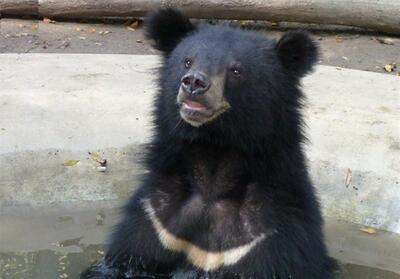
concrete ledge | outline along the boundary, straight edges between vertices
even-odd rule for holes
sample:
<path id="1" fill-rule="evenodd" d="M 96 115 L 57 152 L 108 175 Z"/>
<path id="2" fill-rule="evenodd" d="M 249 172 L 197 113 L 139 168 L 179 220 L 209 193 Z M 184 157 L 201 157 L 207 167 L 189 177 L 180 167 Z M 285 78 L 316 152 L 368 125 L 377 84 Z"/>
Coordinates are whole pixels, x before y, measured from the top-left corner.
<path id="1" fill-rule="evenodd" d="M 306 115 L 310 144 L 307 149 L 309 158 L 312 178 L 320 194 L 322 204 L 325 215 L 352 222 L 400 233 L 400 78 L 387 75 L 362 71 L 320 66 L 315 73 L 304 80 L 304 88 L 309 100 Z"/>
<path id="2" fill-rule="evenodd" d="M 0 54 L 0 207 L 19 206 L 47 206 L 52 204 L 88 201 L 109 201 L 124 198 L 137 187 L 137 178 L 143 171 L 137 161 L 141 157 L 142 147 L 148 140 L 151 133 L 150 119 L 151 101 L 155 91 L 154 69 L 159 62 L 158 56 L 112 55 Z M 325 216 L 400 233 L 400 114 L 400 79 L 395 76 L 323 66 L 319 66 L 314 74 L 305 79 L 304 88 L 309 99 L 306 113 L 310 143 L 307 148 L 312 177 L 319 192 Z M 92 151 L 108 161 L 106 172 L 99 172 L 97 163 L 87 153 Z M 69 166 L 62 165 L 67 160 L 80 160 L 76 164 Z"/>
<path id="3" fill-rule="evenodd" d="M 8 55 L 0 55 L 1 74 L 0 105 L 0 199 L 1 205 L 43 205 L 59 202 L 109 200 L 126 197 L 135 187 L 135 178 L 141 171 L 140 165 L 136 164 L 141 152 L 141 145 L 148 141 L 151 97 L 155 89 L 151 81 L 152 69 L 156 62 L 156 57 L 105 55 Z M 107 172 L 97 172 L 98 164 L 91 159 L 87 152 L 93 152 L 108 160 Z M 75 166 L 63 166 L 64 160 L 80 160 Z"/>

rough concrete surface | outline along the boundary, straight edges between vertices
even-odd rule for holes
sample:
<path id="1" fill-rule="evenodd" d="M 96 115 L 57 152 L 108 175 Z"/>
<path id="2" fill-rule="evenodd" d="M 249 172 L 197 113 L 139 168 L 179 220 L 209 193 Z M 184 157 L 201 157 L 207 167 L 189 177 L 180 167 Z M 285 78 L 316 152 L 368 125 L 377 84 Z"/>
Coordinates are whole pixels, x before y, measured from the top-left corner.
<path id="1" fill-rule="evenodd" d="M 315 73 L 304 80 L 304 88 L 309 99 L 306 114 L 310 143 L 307 148 L 312 177 L 320 194 L 325 215 L 357 223 L 386 229 L 391 231 L 400 232 L 400 79 L 396 77 L 362 71 L 320 66 Z"/>
<path id="2" fill-rule="evenodd" d="M 154 69 L 159 63 L 159 56 L 129 55 L 20 54 L 0 54 L 0 162 L 0 207 L 20 205 L 47 206 L 54 203 L 85 201 L 114 200 L 124 198 L 137 187 L 139 175 L 143 172 L 138 160 L 151 133 L 150 117 L 151 101 L 155 91 L 154 80 Z M 371 226 L 400 233 L 400 189 L 399 185 L 400 167 L 400 78 L 395 76 L 324 66 L 319 66 L 315 72 L 304 80 L 304 89 L 308 97 L 308 105 L 305 111 L 310 141 L 307 151 L 313 180 L 320 195 L 324 213 L 328 217 Z M 99 171 L 96 157 L 107 158 L 107 169 L 104 173 Z M 98 154 L 94 158 L 87 153 L 92 152 Z"/>
<path id="3" fill-rule="evenodd" d="M 0 55 L 0 101 L 0 165 L 2 169 L 0 176 L 0 205 L 21 204 L 47 204 L 53 202 L 62 202 L 86 200 L 107 200 L 125 197 L 126 193 L 134 189 L 135 182 L 132 177 L 143 170 L 135 163 L 140 157 L 141 145 L 148 141 L 151 97 L 154 91 L 154 85 L 151 81 L 153 68 L 156 64 L 154 57 L 142 56 L 96 55 L 43 55 Z M 107 160 L 107 172 L 98 172 L 99 164 L 87 152 L 94 153 Z M 65 160 L 80 160 L 73 166 L 64 166 Z"/>

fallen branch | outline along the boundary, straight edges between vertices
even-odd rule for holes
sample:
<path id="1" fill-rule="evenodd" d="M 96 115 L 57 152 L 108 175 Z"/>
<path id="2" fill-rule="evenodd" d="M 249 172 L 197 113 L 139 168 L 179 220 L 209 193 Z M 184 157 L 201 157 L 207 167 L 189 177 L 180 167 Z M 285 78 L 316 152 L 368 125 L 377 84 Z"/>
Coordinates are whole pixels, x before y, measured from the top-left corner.
<path id="1" fill-rule="evenodd" d="M 237 19 L 249 19 L 266 20 L 274 22 L 294 22 L 341 25 L 352 26 L 386 32 L 400 34 L 400 0 L 394 0 L 267 0 L 140 0 L 39 0 L 39 15 L 52 18 L 88 18 L 111 17 L 143 17 L 147 11 L 162 7 L 176 7 L 186 12 L 191 18 Z M 21 2 L 30 2 L 32 1 L 0 0 L 4 3 L 9 3 L 4 13 L 12 10 L 12 3 Z"/>
<path id="2" fill-rule="evenodd" d="M 38 15 L 38 0 L 0 0 L 0 15 L 15 15 L 19 16 L 28 15 Z"/>

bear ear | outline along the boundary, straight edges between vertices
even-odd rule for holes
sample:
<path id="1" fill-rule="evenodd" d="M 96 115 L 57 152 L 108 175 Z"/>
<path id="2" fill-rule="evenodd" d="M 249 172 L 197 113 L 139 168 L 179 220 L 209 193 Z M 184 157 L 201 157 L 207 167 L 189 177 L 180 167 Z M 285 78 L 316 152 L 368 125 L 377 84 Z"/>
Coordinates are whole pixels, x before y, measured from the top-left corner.
<path id="1" fill-rule="evenodd" d="M 145 30 L 147 38 L 151 39 L 155 42 L 154 46 L 155 48 L 168 54 L 170 52 L 174 49 L 181 39 L 187 35 L 187 34 L 195 29 L 195 27 L 189 20 L 189 19 L 180 12 L 176 10 L 168 8 L 169 9 L 160 9 L 156 11 L 150 13 L 146 16 L 145 21 Z"/>
<path id="2" fill-rule="evenodd" d="M 275 47 L 278 53 L 278 55 L 284 67 L 300 77 L 304 76 L 306 74 L 311 71 L 316 62 L 318 58 L 318 47 L 310 37 L 308 33 L 303 31 L 290 31 L 285 34 L 282 37 L 278 42 Z"/>

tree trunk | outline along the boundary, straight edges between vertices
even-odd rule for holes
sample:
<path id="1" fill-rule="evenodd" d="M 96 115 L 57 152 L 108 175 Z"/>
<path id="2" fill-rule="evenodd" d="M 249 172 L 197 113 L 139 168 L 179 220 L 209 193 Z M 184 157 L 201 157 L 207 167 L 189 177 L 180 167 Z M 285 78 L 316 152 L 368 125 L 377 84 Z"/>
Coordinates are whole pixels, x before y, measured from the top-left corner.
<path id="1" fill-rule="evenodd" d="M 39 0 L 39 14 L 48 17 L 63 17 L 94 18 L 111 16 L 126 17 L 142 17 L 147 11 L 162 7 L 176 7 L 183 11 L 189 16 L 195 18 L 238 19 L 252 19 L 267 20 L 275 22 L 294 22 L 343 25 L 360 27 L 380 31 L 400 34 L 400 0 Z M 0 1 L 14 3 L 31 1 L 4 0 Z"/>
<path id="2" fill-rule="evenodd" d="M 0 15 L 38 15 L 38 0 L 0 0 Z"/>

